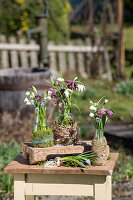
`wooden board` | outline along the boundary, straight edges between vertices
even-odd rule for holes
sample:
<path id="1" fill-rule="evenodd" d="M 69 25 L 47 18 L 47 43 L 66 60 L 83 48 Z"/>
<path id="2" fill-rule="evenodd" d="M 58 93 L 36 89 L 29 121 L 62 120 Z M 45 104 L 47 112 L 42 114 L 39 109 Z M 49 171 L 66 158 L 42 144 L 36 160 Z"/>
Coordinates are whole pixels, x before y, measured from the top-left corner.
<path id="1" fill-rule="evenodd" d="M 119 156 L 119 153 L 111 153 L 111 159 L 107 161 L 106 165 L 104 166 L 89 166 L 85 169 L 86 168 L 74 167 L 63 167 L 65 166 L 57 167 L 47 167 L 36 165 L 29 165 L 29 161 L 24 159 L 22 155 L 23 154 L 18 155 L 16 159 L 14 160 L 9 164 L 7 166 L 4 170 L 4 173 L 9 174 L 83 174 L 102 175 L 112 175 L 114 169 Z"/>
<path id="2" fill-rule="evenodd" d="M 63 155 L 77 154 L 82 153 L 85 151 L 87 151 L 91 150 L 91 141 L 87 141 L 85 142 L 79 142 L 79 143 L 75 145 L 71 145 L 63 146 L 55 145 L 51 147 L 45 148 L 38 148 L 32 147 L 32 143 L 25 143 L 22 145 L 23 149 L 23 157 L 26 159 L 30 158 L 29 159 L 30 164 L 35 164 L 40 162 L 41 161 L 45 161 L 48 157 L 53 156 L 55 157 Z"/>

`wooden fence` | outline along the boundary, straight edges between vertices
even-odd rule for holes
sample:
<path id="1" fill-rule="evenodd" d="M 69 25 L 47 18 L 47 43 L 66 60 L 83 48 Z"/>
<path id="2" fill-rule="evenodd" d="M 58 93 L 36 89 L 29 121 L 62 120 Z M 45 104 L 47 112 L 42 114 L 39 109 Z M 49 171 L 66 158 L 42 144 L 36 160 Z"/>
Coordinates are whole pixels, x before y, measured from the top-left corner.
<path id="1" fill-rule="evenodd" d="M 110 61 L 108 52 L 106 47 L 101 45 L 99 39 L 96 39 L 95 45 L 88 37 L 86 41 L 78 40 L 74 43 L 70 40 L 67 45 L 60 43 L 57 45 L 54 44 L 54 42 L 49 42 L 48 46 L 49 60 L 49 65 L 52 69 L 60 71 L 64 74 L 69 73 L 67 74 L 77 73 L 84 78 L 95 76 L 100 76 L 98 77 L 109 79 L 107 80 L 112 80 L 112 76 L 110 66 Z M 39 66 L 38 57 L 39 45 L 34 42 L 36 41 L 30 40 L 28 44 L 24 38 L 19 39 L 19 42 L 15 37 L 11 37 L 7 40 L 4 35 L 0 35 L 0 69 L 10 68 L 16 68 L 21 67 L 25 68 L 29 67 L 33 68 Z"/>

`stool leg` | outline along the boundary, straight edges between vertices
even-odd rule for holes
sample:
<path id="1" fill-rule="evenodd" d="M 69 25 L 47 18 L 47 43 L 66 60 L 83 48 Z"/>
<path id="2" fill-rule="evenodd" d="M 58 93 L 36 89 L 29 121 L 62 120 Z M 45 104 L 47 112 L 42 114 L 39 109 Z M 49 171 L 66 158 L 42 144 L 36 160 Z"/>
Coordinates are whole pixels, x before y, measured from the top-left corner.
<path id="1" fill-rule="evenodd" d="M 35 197 L 32 195 L 26 195 L 26 200 L 35 200 Z"/>
<path id="2" fill-rule="evenodd" d="M 24 188 L 25 180 L 25 174 L 15 174 L 14 177 L 14 200 L 25 200 Z"/>
<path id="3" fill-rule="evenodd" d="M 99 183 L 101 182 L 94 184 L 94 188 L 95 200 L 112 200 L 112 189 L 111 176 L 106 176 L 106 178 L 105 182 L 101 183 L 103 182 Z"/>

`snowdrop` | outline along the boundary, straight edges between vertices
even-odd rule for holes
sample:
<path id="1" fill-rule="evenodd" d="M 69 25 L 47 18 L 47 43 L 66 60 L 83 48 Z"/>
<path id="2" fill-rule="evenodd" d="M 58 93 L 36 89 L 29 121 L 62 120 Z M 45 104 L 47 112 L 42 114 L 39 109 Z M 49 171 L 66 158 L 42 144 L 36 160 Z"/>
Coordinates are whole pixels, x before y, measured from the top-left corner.
<path id="1" fill-rule="evenodd" d="M 32 100 L 30 101 L 32 106 L 33 104 L 34 106 L 34 102 L 36 101 Z"/>
<path id="2" fill-rule="evenodd" d="M 66 97 L 69 97 L 69 93 L 72 93 L 72 90 L 70 89 L 66 89 L 65 92 L 64 92 Z"/>
<path id="3" fill-rule="evenodd" d="M 31 102 L 29 100 L 27 103 L 26 101 L 26 105 L 31 105 Z"/>
<path id="4" fill-rule="evenodd" d="M 29 99 L 26 97 L 24 100 L 24 102 L 29 102 Z"/>
<path id="5" fill-rule="evenodd" d="M 94 114 L 92 113 L 89 114 L 90 117 L 94 117 Z"/>
<path id="6" fill-rule="evenodd" d="M 57 81 L 62 82 L 64 82 L 64 79 L 62 78 L 58 78 Z"/>
<path id="7" fill-rule="evenodd" d="M 94 102 L 90 101 L 90 105 L 91 104 Z"/>
<path id="8" fill-rule="evenodd" d="M 108 101 L 106 98 L 104 102 L 106 104 Z"/>
<path id="9" fill-rule="evenodd" d="M 83 91 L 85 90 L 85 86 L 81 84 L 78 84 L 78 91 L 84 92 Z"/>
<path id="10" fill-rule="evenodd" d="M 74 80 L 75 81 L 79 78 L 77 77 L 75 77 Z"/>
<path id="11" fill-rule="evenodd" d="M 92 105 L 90 106 L 90 110 L 92 110 L 96 111 L 96 107 Z"/>
<path id="12" fill-rule="evenodd" d="M 24 94 L 27 96 L 31 95 L 30 94 L 30 92 L 28 91 Z"/>

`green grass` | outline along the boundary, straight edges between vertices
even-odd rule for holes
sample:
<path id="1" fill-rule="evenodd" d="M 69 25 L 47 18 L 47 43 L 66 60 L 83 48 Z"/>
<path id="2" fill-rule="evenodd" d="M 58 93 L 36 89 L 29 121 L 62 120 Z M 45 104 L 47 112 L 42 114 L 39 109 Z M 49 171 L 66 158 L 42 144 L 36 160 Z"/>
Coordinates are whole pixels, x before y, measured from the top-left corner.
<path id="1" fill-rule="evenodd" d="M 133 50 L 133 26 L 125 26 L 124 31 L 125 42 L 125 46 L 126 50 Z"/>
<path id="2" fill-rule="evenodd" d="M 21 150 L 21 146 L 19 144 L 12 140 L 11 142 L 7 144 L 8 143 L 0 143 L 0 196 L 2 196 L 6 193 L 10 194 L 11 193 L 13 192 L 13 176 L 11 175 L 4 174 L 3 169 L 4 171 L 4 169 L 11 161 L 13 159 L 19 154 Z"/>
<path id="3" fill-rule="evenodd" d="M 120 155 L 119 156 L 119 161 L 118 159 L 117 164 L 114 171 L 113 176 L 112 175 L 113 180 L 124 180 L 133 179 L 133 157 L 129 155 L 126 155 L 124 147 L 121 146 L 119 150 Z M 110 150 L 116 152 L 115 148 Z"/>

